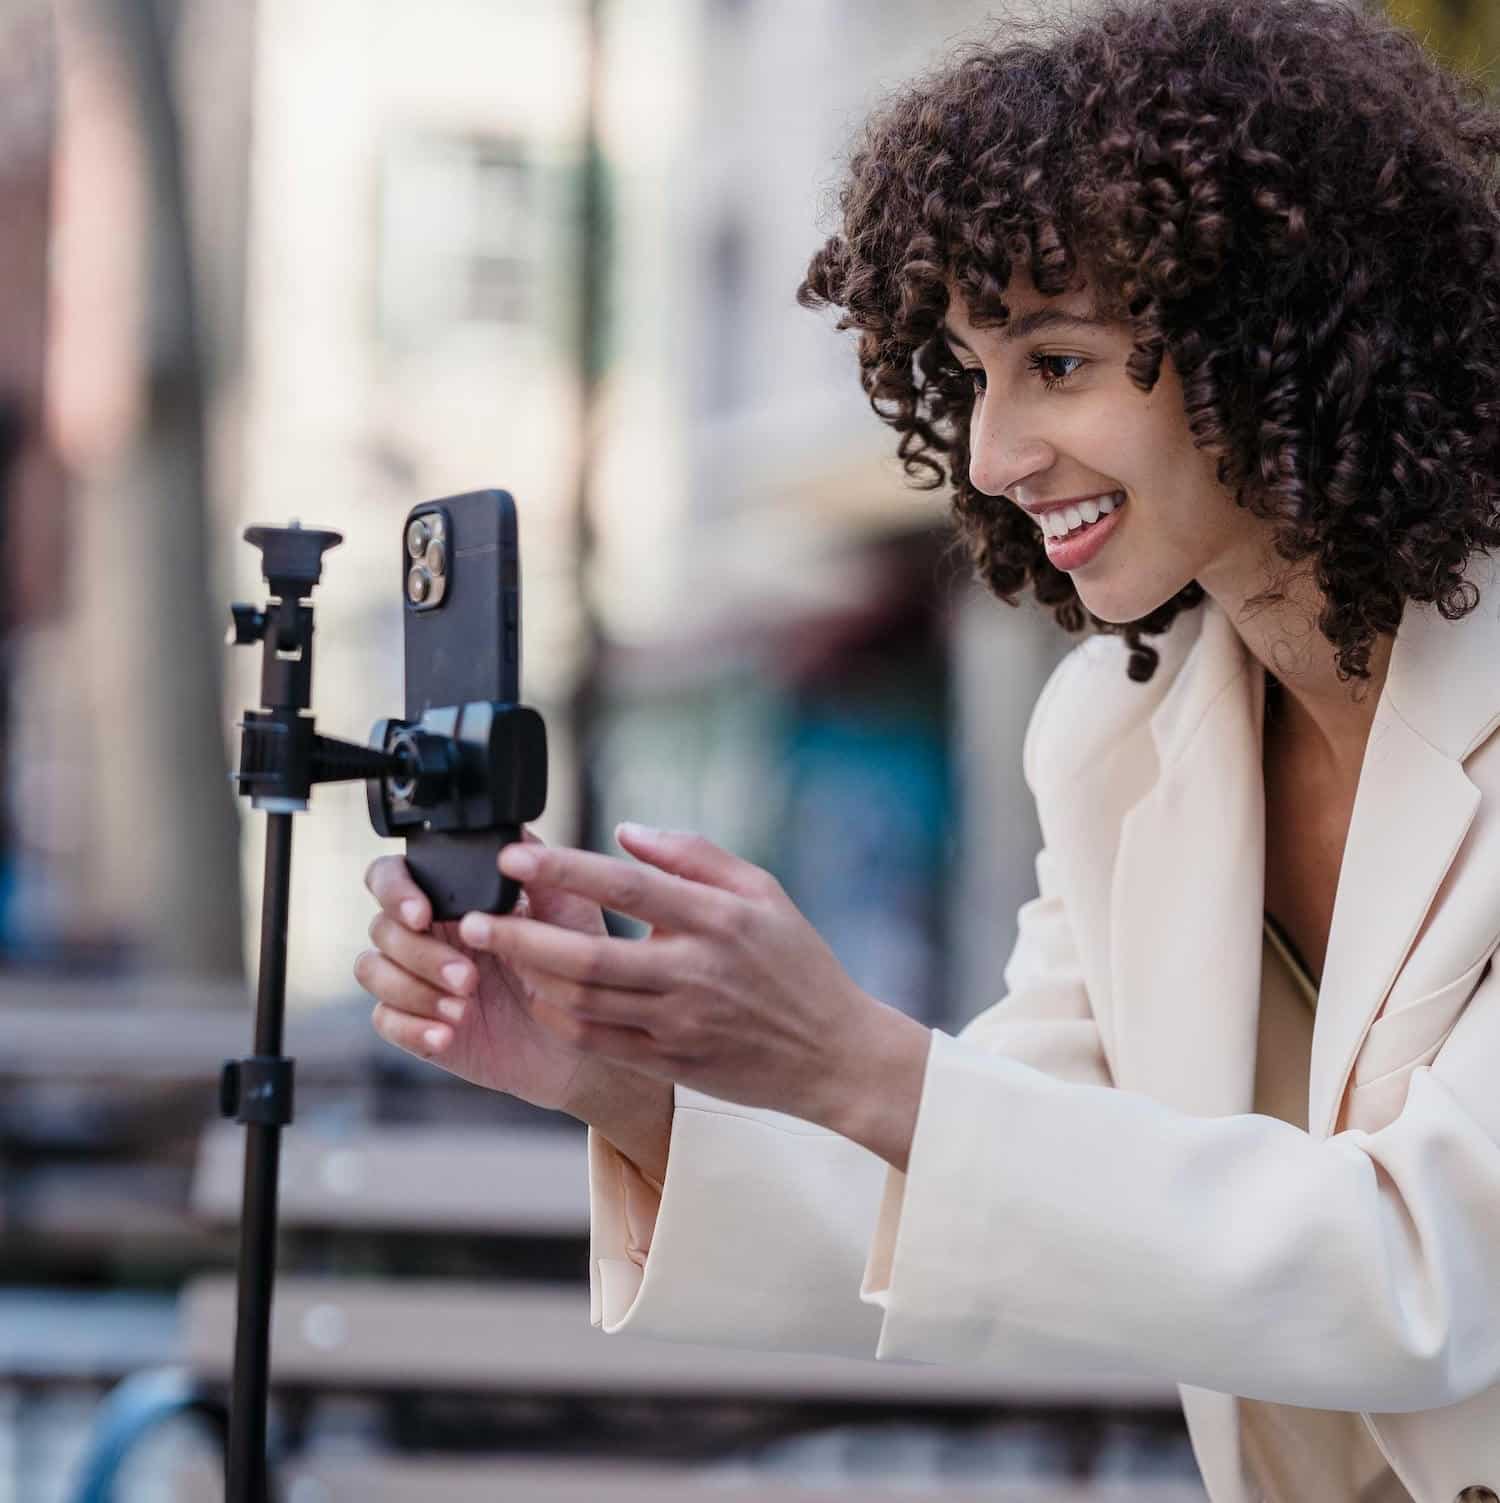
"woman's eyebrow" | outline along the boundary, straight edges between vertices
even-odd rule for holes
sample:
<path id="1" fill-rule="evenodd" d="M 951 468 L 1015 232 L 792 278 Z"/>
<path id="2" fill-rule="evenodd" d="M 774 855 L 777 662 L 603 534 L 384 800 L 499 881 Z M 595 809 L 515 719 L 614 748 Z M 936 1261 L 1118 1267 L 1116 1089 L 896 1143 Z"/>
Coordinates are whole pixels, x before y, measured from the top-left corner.
<path id="1" fill-rule="evenodd" d="M 1111 322 L 1093 313 L 1075 314 L 1048 307 L 1035 310 L 1011 321 L 999 329 L 1000 338 L 1012 341 L 1020 341 L 1044 329 L 1067 327 L 1096 329 L 1109 327 Z M 949 343 L 972 353 L 972 347 L 945 323 L 941 327 L 941 331 Z"/>

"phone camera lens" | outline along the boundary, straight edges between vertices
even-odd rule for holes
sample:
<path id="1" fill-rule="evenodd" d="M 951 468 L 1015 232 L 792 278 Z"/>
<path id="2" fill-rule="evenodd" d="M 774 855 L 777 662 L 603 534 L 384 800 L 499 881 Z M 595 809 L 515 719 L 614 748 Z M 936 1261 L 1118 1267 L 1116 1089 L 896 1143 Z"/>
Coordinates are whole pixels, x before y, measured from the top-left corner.
<path id="1" fill-rule="evenodd" d="M 435 538 L 427 544 L 425 555 L 425 563 L 427 568 L 433 576 L 442 576 L 446 569 L 446 549 L 442 542 Z"/>
<path id="2" fill-rule="evenodd" d="M 411 603 L 420 605 L 426 600 L 431 592 L 432 576 L 425 565 L 418 564 L 409 571 L 407 582 L 407 592 Z"/>
<path id="3" fill-rule="evenodd" d="M 406 538 L 409 555 L 414 559 L 421 559 L 427 547 L 431 534 L 431 528 L 425 519 L 419 518 L 412 521 L 408 528 Z"/>

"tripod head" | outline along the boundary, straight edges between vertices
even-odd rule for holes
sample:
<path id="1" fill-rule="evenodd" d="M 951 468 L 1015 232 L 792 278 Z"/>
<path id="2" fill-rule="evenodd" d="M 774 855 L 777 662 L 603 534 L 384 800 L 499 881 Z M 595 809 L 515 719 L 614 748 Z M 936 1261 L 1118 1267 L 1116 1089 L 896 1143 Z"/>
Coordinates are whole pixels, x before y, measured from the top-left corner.
<path id="1" fill-rule="evenodd" d="M 405 770 L 405 759 L 385 751 L 317 735 L 309 709 L 313 659 L 314 615 L 310 595 L 321 576 L 323 553 L 342 542 L 342 535 L 331 530 L 305 529 L 295 521 L 288 527 L 251 526 L 243 536 L 262 551 L 262 568 L 272 596 L 264 610 L 243 602 L 231 605 L 230 645 L 262 644 L 261 709 L 248 711 L 239 726 L 242 731 L 240 769 L 232 775 L 240 792 L 249 795 L 254 808 L 273 814 L 305 811 L 313 783 L 397 777 Z"/>

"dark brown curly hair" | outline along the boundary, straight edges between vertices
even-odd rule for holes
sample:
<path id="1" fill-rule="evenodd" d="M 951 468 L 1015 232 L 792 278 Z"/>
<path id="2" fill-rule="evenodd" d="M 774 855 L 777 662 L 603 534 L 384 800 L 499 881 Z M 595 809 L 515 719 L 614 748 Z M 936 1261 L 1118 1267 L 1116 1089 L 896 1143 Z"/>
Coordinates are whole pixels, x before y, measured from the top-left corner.
<path id="1" fill-rule="evenodd" d="M 1133 680 L 1150 679 L 1159 654 L 1144 641 L 1204 599 L 1196 581 L 1139 621 L 1109 624 L 1088 611 L 1020 508 L 976 490 L 968 478 L 972 388 L 940 330 L 953 282 L 981 325 L 1006 322 L 1003 292 L 1016 265 L 1049 297 L 1091 280 L 1102 311 L 1133 329 L 1130 379 L 1150 392 L 1168 354 L 1180 376 L 1189 428 L 1237 504 L 1273 523 L 1276 553 L 1291 565 L 1309 558 L 1325 603 L 1317 625 L 1335 648 L 1340 678 L 1366 678 L 1373 637 L 1397 630 L 1405 601 L 1433 602 L 1454 621 L 1479 604 L 1465 563 L 1500 543 L 1500 211 L 1496 181 L 1500 115 L 1476 82 L 1447 71 L 1407 31 L 1339 0 L 1110 0 L 1084 18 L 1018 27 L 1004 45 L 974 43 L 882 104 L 858 137 L 839 197 L 843 227 L 812 258 L 797 301 L 843 310 L 837 328 L 857 330 L 861 381 L 874 411 L 901 435 L 897 453 L 918 489 L 937 489 L 952 475 L 958 536 L 983 582 L 1012 605 L 1028 580 L 1065 629 L 1123 633 Z"/>

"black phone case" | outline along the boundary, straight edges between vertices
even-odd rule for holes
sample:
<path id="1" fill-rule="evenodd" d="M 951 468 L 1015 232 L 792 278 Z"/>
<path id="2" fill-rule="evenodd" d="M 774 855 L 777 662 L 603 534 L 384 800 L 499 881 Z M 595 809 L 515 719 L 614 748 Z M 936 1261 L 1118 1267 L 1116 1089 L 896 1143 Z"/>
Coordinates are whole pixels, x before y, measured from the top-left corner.
<path id="1" fill-rule="evenodd" d="M 408 513 L 401 537 L 401 588 L 404 612 L 405 719 L 417 722 L 428 709 L 479 701 L 520 702 L 520 586 L 517 517 L 513 498 L 503 490 L 483 490 L 418 504 Z M 522 839 L 520 826 L 503 826 L 490 830 L 447 834 L 418 829 L 406 837 L 406 860 L 413 877 L 432 903 L 435 920 L 457 919 L 468 911 L 509 912 L 519 895 L 520 885 L 497 871 L 497 855 L 504 844 Z M 418 610 L 406 595 L 406 529 L 414 519 L 431 512 L 443 513 L 448 537 L 448 581 L 446 595 L 435 609 Z"/>

